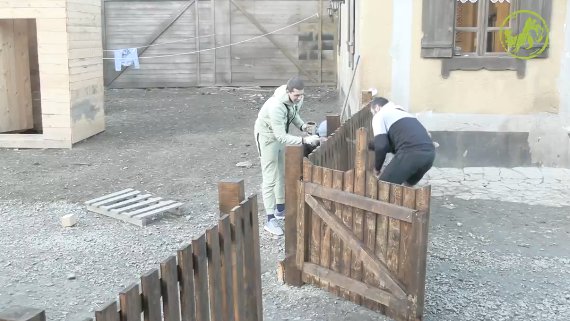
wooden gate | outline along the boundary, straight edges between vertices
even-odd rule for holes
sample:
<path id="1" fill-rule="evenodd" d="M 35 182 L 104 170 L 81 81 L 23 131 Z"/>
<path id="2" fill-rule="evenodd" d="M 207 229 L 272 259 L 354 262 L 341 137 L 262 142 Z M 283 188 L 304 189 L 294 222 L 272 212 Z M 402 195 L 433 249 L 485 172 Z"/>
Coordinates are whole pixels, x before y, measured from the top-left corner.
<path id="1" fill-rule="evenodd" d="M 297 181 L 297 194 L 293 197 L 290 187 L 287 196 L 287 202 L 295 201 L 298 206 L 295 210 L 286 212 L 286 252 L 291 250 L 291 238 L 295 244 L 295 253 L 288 253 L 282 265 L 285 269 L 285 282 L 294 285 L 309 283 L 325 289 L 341 297 L 387 315 L 397 320 L 421 320 L 423 314 L 429 215 L 430 187 L 410 188 L 379 181 L 367 168 L 367 130 L 363 128 L 358 130 L 355 162 L 355 168 L 347 171 L 341 171 L 314 165 L 305 157 L 301 171 L 302 179 Z M 296 223 L 296 229 L 287 228 Z"/>
<path id="2" fill-rule="evenodd" d="M 338 39 L 335 19 L 329 17 L 323 0 L 103 0 L 103 40 L 105 49 L 105 85 L 112 88 L 179 87 L 219 85 L 245 86 L 249 85 L 268 86 L 283 85 L 292 75 L 302 75 L 308 84 L 336 84 L 336 43 Z M 137 47 L 140 60 L 140 69 L 128 67 L 119 72 L 115 71 L 112 50 Z M 297 22 L 313 16 L 301 23 Z"/>

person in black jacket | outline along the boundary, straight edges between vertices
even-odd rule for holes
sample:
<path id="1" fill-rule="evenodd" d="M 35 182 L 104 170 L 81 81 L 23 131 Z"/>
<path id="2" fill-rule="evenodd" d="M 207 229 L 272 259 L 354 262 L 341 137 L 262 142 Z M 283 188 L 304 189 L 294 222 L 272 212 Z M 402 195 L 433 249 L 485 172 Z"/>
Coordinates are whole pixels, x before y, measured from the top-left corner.
<path id="1" fill-rule="evenodd" d="M 435 157 L 435 147 L 430 135 L 418 119 L 399 106 L 383 97 L 376 97 L 371 104 L 371 111 L 373 115 L 372 124 L 374 139 L 369 145 L 369 149 L 375 150 L 375 174 L 380 180 L 396 184 L 402 184 L 406 186 L 415 186 L 433 165 Z M 382 172 L 382 168 L 387 153 L 393 153 L 394 157 Z"/>

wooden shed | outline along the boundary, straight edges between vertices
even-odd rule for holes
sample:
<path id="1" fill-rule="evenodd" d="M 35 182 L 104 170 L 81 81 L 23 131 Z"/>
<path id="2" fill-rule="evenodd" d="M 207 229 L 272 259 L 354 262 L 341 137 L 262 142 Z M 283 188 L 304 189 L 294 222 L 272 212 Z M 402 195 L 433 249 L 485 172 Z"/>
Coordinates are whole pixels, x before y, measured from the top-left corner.
<path id="1" fill-rule="evenodd" d="M 101 19 L 101 0 L 0 0 L 0 147 L 19 148 L 70 148 L 75 143 L 105 130 L 104 117 L 104 98 Z"/>

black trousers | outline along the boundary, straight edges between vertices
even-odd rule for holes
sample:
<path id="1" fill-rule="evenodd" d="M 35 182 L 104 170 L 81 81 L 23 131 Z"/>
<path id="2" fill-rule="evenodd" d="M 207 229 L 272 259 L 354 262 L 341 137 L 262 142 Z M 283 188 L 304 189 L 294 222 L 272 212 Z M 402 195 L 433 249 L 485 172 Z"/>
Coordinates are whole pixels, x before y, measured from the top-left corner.
<path id="1" fill-rule="evenodd" d="M 416 151 L 408 151 L 396 153 L 394 157 L 386 167 L 379 177 L 380 180 L 396 184 L 401 184 L 405 183 L 411 186 L 416 185 L 433 165 L 435 158 L 435 151 L 423 151 L 420 150 Z"/>

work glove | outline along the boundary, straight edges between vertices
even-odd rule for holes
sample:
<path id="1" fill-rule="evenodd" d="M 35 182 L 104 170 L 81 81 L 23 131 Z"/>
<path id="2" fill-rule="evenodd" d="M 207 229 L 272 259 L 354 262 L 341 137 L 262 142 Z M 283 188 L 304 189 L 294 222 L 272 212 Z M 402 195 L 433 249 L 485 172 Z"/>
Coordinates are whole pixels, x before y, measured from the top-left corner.
<path id="1" fill-rule="evenodd" d="M 310 135 L 312 136 L 303 137 L 302 140 L 303 144 L 307 144 L 313 146 L 318 146 L 320 143 L 320 139 L 318 135 Z"/>

